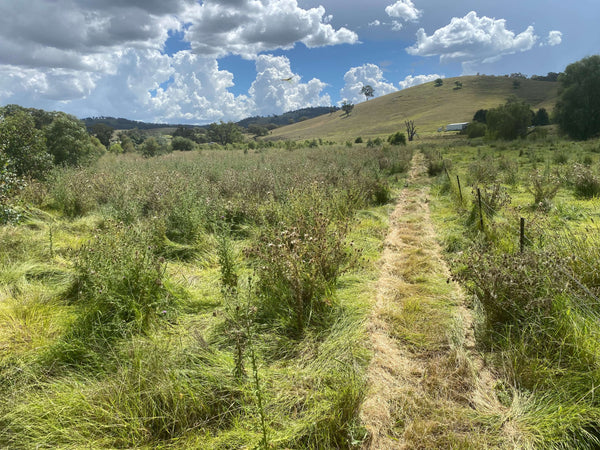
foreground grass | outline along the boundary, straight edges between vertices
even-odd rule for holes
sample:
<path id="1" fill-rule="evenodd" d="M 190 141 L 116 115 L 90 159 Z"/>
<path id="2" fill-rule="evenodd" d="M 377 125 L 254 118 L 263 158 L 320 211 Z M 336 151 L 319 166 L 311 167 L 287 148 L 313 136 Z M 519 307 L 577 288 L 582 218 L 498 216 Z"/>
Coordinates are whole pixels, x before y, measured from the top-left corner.
<path id="1" fill-rule="evenodd" d="M 502 381 L 495 388 L 504 408 L 502 424 L 514 447 L 522 448 L 596 448 L 599 442 L 597 429 L 599 405 L 594 394 L 597 378 L 599 338 L 595 325 L 598 319 L 597 304 L 598 242 L 594 222 L 598 216 L 597 195 L 582 195 L 579 185 L 585 172 L 586 187 L 593 186 L 598 176 L 597 141 L 578 143 L 551 140 L 547 142 L 487 143 L 426 150 L 434 161 L 444 157 L 450 176 L 443 172 L 437 178 L 433 205 L 434 217 L 455 275 L 472 295 L 478 348 Z M 475 186 L 485 191 L 482 215 L 478 214 L 478 199 L 472 192 Z M 525 218 L 526 228 L 523 253 L 519 241 L 519 219 Z M 462 180 L 463 197 L 461 202 L 456 175 Z M 533 195 L 540 192 L 546 196 L 536 201 Z M 534 184 L 540 176 L 544 177 L 541 185 Z M 493 191 L 501 193 L 494 198 L 488 194 Z M 559 191 L 551 189 L 555 183 Z"/>
<path id="2" fill-rule="evenodd" d="M 401 158 L 389 149 L 361 161 L 343 149 L 241 154 L 231 162 L 231 153 L 170 156 L 161 161 L 106 159 L 96 168 L 61 173 L 34 192 L 25 193 L 27 222 L 0 228 L 0 349 L 0 446 L 12 448 L 50 447 L 55 448 L 234 448 L 238 447 L 341 448 L 358 447 L 367 436 L 356 415 L 365 393 L 365 369 L 369 358 L 364 327 L 389 213 L 386 167 L 401 167 Z M 305 284 L 303 263 L 296 255 L 311 258 L 325 254 L 321 285 Z M 263 269 L 260 258 L 269 257 L 282 268 L 277 278 Z M 295 298 L 305 303 L 282 307 L 286 293 L 317 293 Z M 299 236 L 292 241 L 281 240 L 279 252 L 262 253 L 288 235 Z M 354 172 L 350 186 L 341 176 L 345 171 Z M 273 291 L 282 296 L 279 304 L 269 299 Z M 302 318 L 302 322 L 288 320 L 290 313 Z M 234 166 L 237 177 L 223 175 Z M 299 269 L 298 277 L 285 268 Z"/>

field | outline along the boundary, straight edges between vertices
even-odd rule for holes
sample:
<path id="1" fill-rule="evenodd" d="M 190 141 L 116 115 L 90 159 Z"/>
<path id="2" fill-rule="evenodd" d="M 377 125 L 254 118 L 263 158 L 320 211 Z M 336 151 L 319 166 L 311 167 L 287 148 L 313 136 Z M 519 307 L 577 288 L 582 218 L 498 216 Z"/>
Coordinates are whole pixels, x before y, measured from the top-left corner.
<path id="1" fill-rule="evenodd" d="M 599 380 L 598 328 L 600 295 L 598 219 L 600 141 L 577 143 L 554 138 L 503 143 L 454 137 L 403 146 L 378 146 L 329 144 L 252 150 L 201 150 L 146 159 L 133 155 L 107 155 L 88 168 L 58 169 L 44 182 L 31 182 L 19 195 L 20 223 L 0 228 L 0 335 L 1 357 L 0 446 L 10 448 L 374 448 L 395 444 L 410 448 L 594 448 L 599 438 L 600 405 L 594 393 Z"/>
<path id="2" fill-rule="evenodd" d="M 263 447 L 320 448 L 350 447 L 365 440 L 365 431 L 356 416 L 365 392 L 365 372 L 369 358 L 364 326 L 388 221 L 389 201 L 408 168 L 412 150 L 404 147 L 370 149 L 327 146 L 320 148 L 260 151 L 210 151 L 172 154 L 150 159 L 129 155 L 107 155 L 94 166 L 80 169 L 59 169 L 45 182 L 33 182 L 20 195 L 21 223 L 0 228 L 0 336 L 1 356 L 0 447 L 13 448 L 157 448 L 222 448 Z"/>

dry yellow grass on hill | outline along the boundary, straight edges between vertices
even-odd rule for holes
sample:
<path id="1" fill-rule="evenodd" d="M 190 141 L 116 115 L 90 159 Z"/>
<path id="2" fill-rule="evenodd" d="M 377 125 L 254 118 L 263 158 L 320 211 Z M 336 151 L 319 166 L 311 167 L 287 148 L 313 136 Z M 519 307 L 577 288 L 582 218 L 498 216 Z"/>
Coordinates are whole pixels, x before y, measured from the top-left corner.
<path id="1" fill-rule="evenodd" d="M 477 110 L 493 108 L 505 102 L 508 97 L 515 95 L 529 103 L 534 110 L 543 107 L 550 111 L 555 105 L 559 83 L 521 79 L 519 88 L 514 89 L 512 78 L 488 76 L 467 76 L 463 77 L 444 79 L 443 86 L 436 87 L 432 82 L 402 90 L 357 104 L 351 114 L 347 116 L 341 111 L 321 116 L 273 130 L 268 139 L 282 139 L 299 140 L 319 138 L 341 141 L 360 136 L 364 139 L 388 135 L 397 131 L 404 131 L 404 120 L 414 120 L 420 137 L 437 133 L 438 128 L 450 123 L 470 121 Z M 456 81 L 462 82 L 462 88 L 457 90 Z"/>

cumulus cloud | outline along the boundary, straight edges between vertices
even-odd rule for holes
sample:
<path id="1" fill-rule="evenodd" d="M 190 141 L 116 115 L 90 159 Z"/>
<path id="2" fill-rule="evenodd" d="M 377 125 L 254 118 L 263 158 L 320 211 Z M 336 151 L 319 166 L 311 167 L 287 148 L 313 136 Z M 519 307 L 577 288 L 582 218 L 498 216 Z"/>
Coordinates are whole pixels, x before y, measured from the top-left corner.
<path id="1" fill-rule="evenodd" d="M 297 41 L 309 47 L 315 47 L 357 42 L 358 36 L 353 32 L 343 27 L 336 31 L 329 23 L 331 16 L 325 16 L 325 9 L 321 6 L 306 10 L 299 7 L 296 0 L 235 0 L 227 1 L 205 0 L 202 4 L 198 4 L 191 15 L 191 25 L 187 30 L 185 36 L 191 42 L 192 50 L 196 53 L 207 56 L 218 57 L 230 54 L 237 54 L 251 59 L 261 52 L 277 49 L 288 49 L 293 47 Z"/>
<path id="2" fill-rule="evenodd" d="M 478 17 L 476 12 L 472 11 L 462 18 L 452 18 L 449 24 L 437 30 L 429 37 L 423 28 L 418 30 L 416 44 L 406 49 L 409 54 L 423 56 L 440 56 L 440 62 L 460 61 L 464 64 L 470 64 L 478 62 L 493 62 L 506 55 L 529 50 L 534 46 L 538 38 L 535 34 L 532 25 L 518 35 L 507 29 L 505 20 L 485 17 Z"/>
<path id="3" fill-rule="evenodd" d="M 373 21 L 368 24 L 369 26 L 373 27 L 377 27 L 381 25 L 381 22 L 377 19 Z"/>
<path id="4" fill-rule="evenodd" d="M 345 100 L 354 103 L 358 103 L 365 100 L 365 96 L 361 92 L 362 86 L 369 85 L 373 87 L 375 96 L 384 95 L 398 90 L 393 84 L 386 81 L 383 76 L 383 71 L 377 65 L 368 63 L 358 67 L 351 68 L 344 76 L 345 86 L 341 89 L 340 94 L 343 102 Z"/>
<path id="5" fill-rule="evenodd" d="M 400 89 L 404 89 L 426 83 L 435 80 L 439 78 L 445 78 L 445 75 L 431 74 L 426 75 L 419 75 L 415 76 L 409 75 L 402 81 L 399 82 Z"/>
<path id="6" fill-rule="evenodd" d="M 406 21 L 417 21 L 421 15 L 423 11 L 418 10 L 413 3 L 412 0 L 398 0 L 395 4 L 390 5 L 385 8 L 385 12 L 391 17 L 400 18 Z"/>
<path id="7" fill-rule="evenodd" d="M 248 91 L 254 105 L 254 110 L 256 114 L 264 115 L 274 113 L 281 113 L 306 107 L 331 105 L 331 100 L 328 94 L 321 95 L 326 84 L 314 78 L 306 83 L 301 83 L 301 76 L 292 73 L 289 59 L 284 56 L 260 55 L 256 61 L 257 77 Z"/>
<path id="8" fill-rule="evenodd" d="M 293 0 L 127 0 L 30 0 L 26 8 L 15 0 L 0 1 L 0 103 L 15 103 L 47 109 L 61 109 L 79 115 L 109 115 L 130 117 L 138 120 L 201 123 L 223 120 L 236 120 L 255 114 L 272 114 L 302 107 L 331 104 L 331 99 L 323 91 L 325 84 L 315 78 L 303 84 L 296 75 L 293 83 L 281 83 L 292 74 L 288 58 L 257 54 L 266 50 L 292 47 L 297 41 L 311 47 L 357 42 L 357 34 L 344 28 L 334 29 L 331 25 L 332 15 L 326 15 L 323 7 L 303 9 Z M 256 58 L 257 77 L 247 95 L 235 95 L 230 91 L 234 85 L 233 73 L 219 68 L 217 57 L 228 54 L 235 54 Z M 178 31 L 190 42 L 193 51 L 181 51 L 171 56 L 163 53 L 169 34 Z"/>
<path id="9" fill-rule="evenodd" d="M 3 64 L 24 67 L 42 67 L 106 72 L 114 69 L 118 54 L 124 48 L 161 48 L 168 35 L 169 29 L 178 29 L 181 25 L 175 14 L 192 5 L 193 0 L 175 0 L 168 3 L 169 7 L 157 5 L 158 2 L 119 2 L 115 0 L 107 2 L 87 0 L 78 1 L 72 0 L 32 0 L 27 3 L 27 8 L 15 1 L 0 2 L 0 60 Z"/>
<path id="10" fill-rule="evenodd" d="M 550 31 L 548 36 L 545 41 L 539 45 L 544 45 L 553 46 L 560 45 L 562 42 L 562 33 L 559 31 L 554 30 L 556 31 Z"/>

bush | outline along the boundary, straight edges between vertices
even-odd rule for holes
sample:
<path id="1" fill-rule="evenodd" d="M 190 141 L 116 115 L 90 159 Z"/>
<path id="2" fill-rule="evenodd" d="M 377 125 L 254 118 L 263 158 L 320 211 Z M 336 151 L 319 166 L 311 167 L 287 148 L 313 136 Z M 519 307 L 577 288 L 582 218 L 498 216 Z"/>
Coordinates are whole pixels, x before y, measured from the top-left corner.
<path id="1" fill-rule="evenodd" d="M 557 177 L 550 175 L 544 175 L 537 170 L 535 170 L 530 176 L 530 185 L 527 190 L 534 195 L 534 205 L 543 209 L 548 209 L 560 186 L 560 181 Z"/>
<path id="2" fill-rule="evenodd" d="M 406 138 L 405 134 L 400 132 L 396 132 L 396 133 L 389 136 L 388 135 L 387 141 L 392 145 L 406 145 Z"/>
<path id="3" fill-rule="evenodd" d="M 352 259 L 351 254 L 346 247 L 345 240 L 348 223 L 332 221 L 332 214 L 325 200 L 327 194 L 319 190 L 317 186 L 313 186 L 292 198 L 284 209 L 271 210 L 272 225 L 264 227 L 259 242 L 245 253 L 253 260 L 258 279 L 257 288 L 261 306 L 262 320 L 273 322 L 284 333 L 299 337 L 307 326 L 326 322 L 333 305 L 332 290 L 338 278 Z"/>
<path id="4" fill-rule="evenodd" d="M 171 146 L 174 151 L 192 151 L 195 147 L 195 142 L 190 139 L 181 136 L 177 136 L 172 139 Z"/>
<path id="5" fill-rule="evenodd" d="M 481 304 L 483 315 L 482 331 L 485 343 L 492 344 L 496 332 L 506 332 L 510 326 L 524 327 L 537 320 L 543 320 L 553 312 L 553 298 L 558 293 L 554 289 L 562 286 L 559 280 L 561 272 L 557 268 L 560 264 L 558 256 L 544 252 L 532 252 L 498 255 L 475 251 L 467 256 L 464 266 L 458 275 L 458 279 L 465 282 L 467 288 Z"/>
<path id="6" fill-rule="evenodd" d="M 362 143 L 363 143 L 363 141 L 362 136 L 361 138 L 360 136 L 356 138 L 354 142 L 357 144 Z"/>
<path id="7" fill-rule="evenodd" d="M 469 139 L 485 136 L 487 129 L 486 125 L 484 123 L 476 122 L 472 122 L 467 125 L 466 132 L 467 135 Z"/>
<path id="8" fill-rule="evenodd" d="M 575 191 L 575 195 L 581 198 L 592 198 L 600 195 L 600 178 L 594 174 L 592 170 L 584 165 L 576 163 L 573 167 L 570 176 Z"/>

